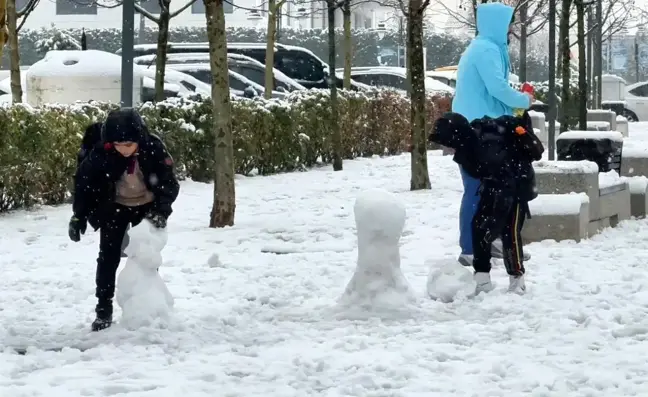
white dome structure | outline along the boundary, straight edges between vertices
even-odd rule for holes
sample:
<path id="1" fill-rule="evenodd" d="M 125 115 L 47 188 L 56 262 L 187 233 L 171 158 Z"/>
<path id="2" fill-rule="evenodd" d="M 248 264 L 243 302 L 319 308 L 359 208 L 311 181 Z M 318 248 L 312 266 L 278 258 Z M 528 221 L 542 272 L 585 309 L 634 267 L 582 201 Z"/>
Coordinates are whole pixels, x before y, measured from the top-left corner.
<path id="1" fill-rule="evenodd" d="M 77 101 L 86 101 L 93 100 L 107 102 L 119 103 L 121 99 L 121 57 L 115 54 L 94 50 L 81 51 L 76 50 L 68 51 L 51 51 L 41 60 L 32 65 L 26 72 L 26 101 L 32 106 L 38 106 L 49 103 L 56 103 L 71 104 Z M 141 102 L 141 89 L 142 79 L 135 70 L 133 89 L 133 102 L 137 103 Z"/>

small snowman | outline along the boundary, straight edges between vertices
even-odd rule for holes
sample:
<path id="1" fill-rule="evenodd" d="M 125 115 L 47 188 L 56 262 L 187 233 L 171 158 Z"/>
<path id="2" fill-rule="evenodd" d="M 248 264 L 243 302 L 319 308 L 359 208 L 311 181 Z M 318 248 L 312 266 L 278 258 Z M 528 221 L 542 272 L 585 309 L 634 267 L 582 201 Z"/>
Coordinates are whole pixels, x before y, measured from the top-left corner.
<path id="1" fill-rule="evenodd" d="M 354 207 L 354 212 L 357 230 L 358 248 L 358 257 L 355 271 L 338 303 L 343 307 L 359 309 L 376 313 L 381 312 L 397 312 L 410 307 L 416 301 L 409 284 L 402 273 L 400 262 L 399 242 L 405 225 L 406 215 L 405 207 L 400 200 L 392 194 L 382 189 L 371 189 L 361 193 L 356 200 Z"/>
<path id="2" fill-rule="evenodd" d="M 158 269 L 163 263 L 161 253 L 167 242 L 167 234 L 165 229 L 157 229 L 147 220 L 145 220 L 129 231 L 129 242 L 125 250 L 128 259 L 123 269 L 118 276 L 116 299 L 122 310 L 121 324 L 128 329 L 134 329 L 144 326 L 149 326 L 158 321 L 167 322 L 173 309 L 174 299 L 159 274 Z"/>

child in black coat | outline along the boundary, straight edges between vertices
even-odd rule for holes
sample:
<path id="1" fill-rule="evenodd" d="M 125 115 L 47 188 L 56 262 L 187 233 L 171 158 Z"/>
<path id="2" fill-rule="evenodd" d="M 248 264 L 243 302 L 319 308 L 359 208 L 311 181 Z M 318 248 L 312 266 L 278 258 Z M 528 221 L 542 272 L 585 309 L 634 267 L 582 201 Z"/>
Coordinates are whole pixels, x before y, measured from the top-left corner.
<path id="1" fill-rule="evenodd" d="M 105 122 L 101 124 L 99 140 L 89 152 L 79 154 L 80 161 L 75 178 L 75 188 L 73 206 L 73 215 L 69 223 L 69 235 L 72 241 L 78 242 L 86 230 L 88 222 L 95 230 L 100 230 L 100 243 L 96 274 L 96 317 L 91 329 L 96 332 L 112 325 L 113 303 L 116 275 L 120 261 L 123 241 L 129 224 L 136 225 L 146 218 L 159 228 L 164 228 L 172 210 L 172 205 L 179 192 L 179 184 L 174 174 L 173 161 L 161 140 L 149 133 L 140 115 L 134 109 L 126 108 L 110 112 Z M 98 125 L 89 126 L 86 132 L 88 140 L 96 139 L 87 135 L 97 133 Z"/>
<path id="2" fill-rule="evenodd" d="M 544 148 L 541 142 L 534 134 L 529 115 L 526 111 L 522 117 L 504 116 L 494 119 L 486 117 L 469 122 L 461 115 L 454 113 L 447 113 L 436 122 L 434 131 L 430 136 L 431 141 L 455 149 L 454 161 L 458 163 L 472 176 L 481 181 L 479 206 L 472 222 L 474 259 L 473 266 L 475 273 L 476 293 L 491 291 L 493 287 L 490 277 L 491 263 L 491 243 L 500 236 L 504 251 L 503 258 L 509 278 L 509 292 L 525 293 L 523 247 L 523 243 L 520 235 L 526 216 L 530 216 L 528 202 L 537 197 L 534 171 L 531 163 L 541 159 Z"/>

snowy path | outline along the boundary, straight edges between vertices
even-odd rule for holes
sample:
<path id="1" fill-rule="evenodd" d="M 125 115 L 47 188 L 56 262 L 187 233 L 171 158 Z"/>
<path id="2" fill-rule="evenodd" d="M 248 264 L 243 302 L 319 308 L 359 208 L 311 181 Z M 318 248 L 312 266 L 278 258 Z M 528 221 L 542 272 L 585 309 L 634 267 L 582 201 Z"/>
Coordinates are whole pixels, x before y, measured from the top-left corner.
<path id="1" fill-rule="evenodd" d="M 0 216 L 0 351 L 0 396 L 165 396 L 298 397 L 315 396 L 404 397 L 535 396 L 648 396 L 648 220 L 630 221 L 582 243 L 542 243 L 528 246 L 534 257 L 528 265 L 528 295 L 520 297 L 502 293 L 507 282 L 502 265 L 493 270 L 498 290 L 472 300 L 443 304 L 423 298 L 428 267 L 425 262 L 457 254 L 457 217 L 461 188 L 457 169 L 450 157 L 430 155 L 432 191 L 409 193 L 409 156 L 346 162 L 343 173 L 333 173 L 329 168 L 269 177 L 241 179 L 237 186 L 237 226 L 228 230 L 207 229 L 212 186 L 190 182 L 182 183 L 182 192 L 169 226 L 170 238 L 161 272 L 176 300 L 175 322 L 168 329 L 124 330 L 117 327 L 92 335 L 87 331 L 92 317 L 97 233 L 90 233 L 77 245 L 67 239 L 68 206 Z M 398 193 L 407 206 L 408 218 L 401 249 L 403 272 L 420 297 L 420 312 L 407 320 L 335 320 L 325 311 L 339 298 L 355 267 L 353 201 L 359 190 L 379 186 Z M 6 346 L 37 346 L 21 357 Z M 41 349 L 65 346 L 79 347 L 56 352 Z M 208 259 L 217 252 L 221 264 Z M 288 252 L 281 255 L 262 252 L 267 250 Z"/>

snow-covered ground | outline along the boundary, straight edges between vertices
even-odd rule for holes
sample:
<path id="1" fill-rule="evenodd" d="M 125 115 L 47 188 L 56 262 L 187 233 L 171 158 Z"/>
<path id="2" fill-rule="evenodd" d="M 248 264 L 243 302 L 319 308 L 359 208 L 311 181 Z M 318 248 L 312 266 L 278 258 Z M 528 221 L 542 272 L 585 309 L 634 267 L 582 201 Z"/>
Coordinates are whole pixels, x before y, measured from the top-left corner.
<path id="1" fill-rule="evenodd" d="M 91 232 L 77 245 L 66 237 L 70 206 L 16 212 L 0 217 L 0 396 L 153 396 L 294 397 L 321 396 L 395 397 L 648 396 L 648 220 L 629 220 L 584 242 L 542 242 L 527 246 L 533 256 L 528 265 L 526 296 L 504 294 L 507 280 L 501 263 L 492 271 L 499 288 L 487 295 L 445 303 L 428 300 L 424 293 L 430 265 L 439 267 L 457 254 L 458 214 L 461 186 L 456 164 L 436 152 L 430 154 L 431 191 L 409 192 L 409 156 L 347 161 L 343 172 L 333 173 L 329 167 L 308 172 L 238 179 L 236 227 L 217 230 L 207 228 L 213 188 L 208 185 L 185 181 L 168 229 L 170 239 L 163 253 L 166 260 L 160 271 L 175 299 L 175 314 L 169 327 L 129 331 L 117 325 L 99 333 L 88 332 L 94 309 L 94 275 L 98 235 Z M 330 312 L 356 269 L 354 199 L 362 190 L 377 187 L 396 193 L 406 206 L 407 218 L 400 249 L 402 270 L 418 299 L 410 317 L 387 319 L 342 319 Z M 26 355 L 15 354 L 14 348 L 29 347 Z M 646 125 L 635 125 L 633 137 L 641 131 Z"/>

